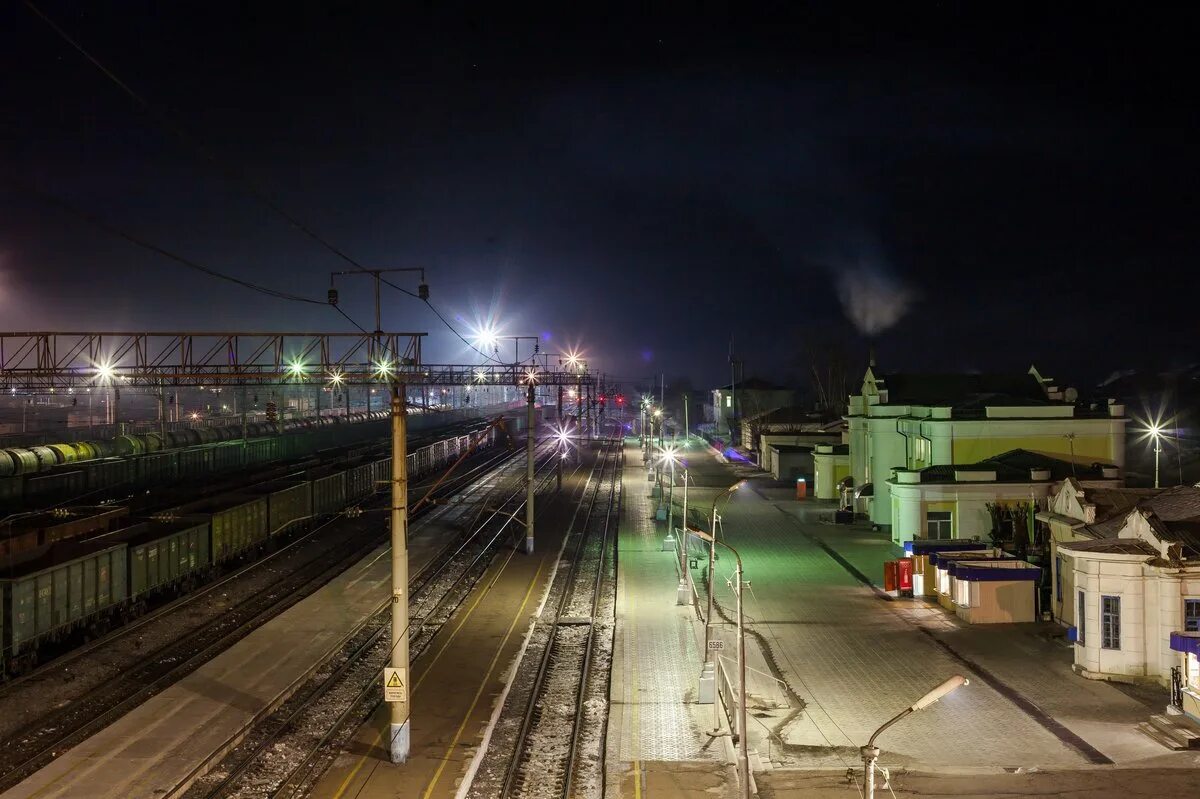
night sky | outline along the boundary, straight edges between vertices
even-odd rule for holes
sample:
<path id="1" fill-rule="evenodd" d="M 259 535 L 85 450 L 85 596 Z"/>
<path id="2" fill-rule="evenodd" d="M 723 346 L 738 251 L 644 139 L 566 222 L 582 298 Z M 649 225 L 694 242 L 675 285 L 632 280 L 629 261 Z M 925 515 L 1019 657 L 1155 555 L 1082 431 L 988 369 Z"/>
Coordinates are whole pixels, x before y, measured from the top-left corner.
<path id="1" fill-rule="evenodd" d="M 1135 6 L 1117 13 L 1069 3 L 1051 17 L 1042 5 L 1007 4 L 985 19 L 972 4 L 904 4 L 903 14 L 806 12 L 755 18 L 710 4 L 661 7 L 654 17 L 605 15 L 589 20 L 415 11 L 382 13 L 370 4 L 175 2 L 39 2 L 37 6 L 172 122 L 148 114 L 18 1 L 0 8 L 0 318 L 4 329 L 350 329 L 330 308 L 276 299 L 203 275 L 127 243 L 46 201 L 46 194 L 211 268 L 306 297 L 323 300 L 331 271 L 352 268 L 298 232 L 252 194 L 251 185 L 365 266 L 426 266 L 434 304 L 465 331 L 492 315 L 501 332 L 549 335 L 548 348 L 583 347 L 605 371 L 628 378 L 664 371 L 706 386 L 727 378 L 727 340 L 733 334 L 747 373 L 781 380 L 806 371 L 811 348 L 842 347 L 859 373 L 872 331 L 883 367 L 940 371 L 1039 368 L 1066 383 L 1084 385 L 1118 368 L 1179 365 L 1194 355 L 1200 208 L 1193 21 Z M 389 291 L 384 327 L 430 332 L 426 360 L 478 360 L 419 301 Z M 368 282 L 341 282 L 343 308 L 371 328 Z M 216 156 L 216 164 L 171 130 L 171 124 Z"/>

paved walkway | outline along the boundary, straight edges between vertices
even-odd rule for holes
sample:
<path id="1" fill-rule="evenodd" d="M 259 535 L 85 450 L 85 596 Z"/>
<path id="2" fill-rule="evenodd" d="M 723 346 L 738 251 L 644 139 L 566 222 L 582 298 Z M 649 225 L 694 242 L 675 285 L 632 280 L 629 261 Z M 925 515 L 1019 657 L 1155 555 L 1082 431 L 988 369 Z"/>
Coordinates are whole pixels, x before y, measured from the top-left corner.
<path id="1" fill-rule="evenodd" d="M 742 553 L 748 581 L 746 611 L 752 631 L 748 641 L 748 664 L 760 663 L 787 683 L 783 693 L 790 705 L 803 704 L 802 712 L 769 707 L 780 696 L 756 697 L 755 678 L 750 679 L 750 711 L 761 723 L 751 722 L 750 737 L 763 762 L 786 767 L 844 767 L 858 764 L 858 749 L 876 727 L 947 676 L 962 672 L 972 684 L 885 733 L 880 739 L 883 765 L 934 768 L 1076 768 L 1106 762 L 1170 765 L 1179 759 L 1134 731 L 1134 725 L 1156 710 L 1110 685 L 1084 680 L 1069 672 L 1070 653 L 1038 630 L 1041 625 L 967 626 L 940 610 L 914 602 L 886 602 L 855 576 L 857 572 L 878 583 L 883 560 L 893 556 L 890 544 L 868 529 L 821 523 L 813 505 L 784 500 L 778 492 L 756 491 L 753 480 L 723 504 L 723 536 Z M 693 455 L 689 471 L 696 485 L 688 500 L 707 511 L 719 489 L 748 474 L 745 467 L 722 464 L 707 453 Z M 731 616 L 734 596 L 725 583 L 734 567 L 724 560 L 718 566 L 717 599 Z M 769 686 L 771 680 L 758 676 L 757 686 Z"/>
<path id="2" fill-rule="evenodd" d="M 678 573 L 674 552 L 662 550 L 666 526 L 652 521 L 657 501 L 651 498 L 639 447 L 627 446 L 619 536 L 618 598 L 608 740 L 608 797 L 718 797 L 731 794 L 737 784 L 732 767 L 726 765 L 728 738 L 713 738 L 705 733 L 714 727 L 714 706 L 695 704 L 702 659 L 691 607 L 676 605 Z"/>

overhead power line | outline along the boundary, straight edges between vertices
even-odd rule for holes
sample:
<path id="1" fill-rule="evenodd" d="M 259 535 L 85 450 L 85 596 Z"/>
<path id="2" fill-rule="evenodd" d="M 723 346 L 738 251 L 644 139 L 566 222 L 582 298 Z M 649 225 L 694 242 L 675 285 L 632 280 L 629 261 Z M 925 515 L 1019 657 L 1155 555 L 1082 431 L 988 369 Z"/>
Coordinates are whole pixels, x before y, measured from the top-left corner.
<path id="1" fill-rule="evenodd" d="M 263 189 L 243 172 L 227 166 L 218 155 L 158 108 L 153 105 L 117 75 L 42 11 L 30 0 L 23 0 L 25 6 L 131 99 L 144 111 L 219 170 L 223 176 L 241 185 L 256 199 L 294 228 L 340 259 L 362 272 L 370 271 L 347 253 L 324 238 L 273 200 Z M 423 299 L 425 303 L 449 330 L 469 347 L 487 360 L 500 361 L 480 350 L 458 331 L 428 299 Z M 387 285 L 413 298 L 421 299 L 418 295 L 386 279 L 381 280 Z M 232 277 L 211 271 L 197 265 L 188 264 L 221 278 L 254 286 Z M 347 315 L 339 309 L 340 314 L 349 319 Z M 303 299 L 306 303 L 316 301 Z M 173 259 L 183 261 L 170 254 Z"/>
<path id="2" fill-rule="evenodd" d="M 135 245 L 192 269 L 213 277 L 230 282 L 275 298 L 317 305 L 326 305 L 324 301 L 306 297 L 275 289 L 230 275 L 202 264 L 165 248 L 116 226 L 97 215 L 76 206 L 56 196 L 25 184 L 24 189 L 41 200 L 85 221 L 101 230 Z"/>

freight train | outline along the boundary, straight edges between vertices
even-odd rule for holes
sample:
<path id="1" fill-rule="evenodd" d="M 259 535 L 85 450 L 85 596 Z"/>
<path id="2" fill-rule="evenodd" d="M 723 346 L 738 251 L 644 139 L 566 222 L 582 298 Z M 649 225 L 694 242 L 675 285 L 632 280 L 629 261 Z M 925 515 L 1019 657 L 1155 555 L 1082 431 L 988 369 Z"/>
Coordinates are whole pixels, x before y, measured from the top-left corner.
<path id="1" fill-rule="evenodd" d="M 353 465 L 335 466 L 193 502 L 137 520 L 111 507 L 96 515 L 92 537 L 53 540 L 7 560 L 0 577 L 0 643 L 2 647 L 1 675 L 19 674 L 32 668 L 43 654 L 82 634 L 96 635 L 143 612 L 149 602 L 165 592 L 183 593 L 210 578 L 215 570 L 263 548 L 282 535 L 334 514 L 372 495 L 392 477 L 390 457 Z M 457 459 L 470 446 L 471 434 L 447 438 L 416 450 L 408 455 L 409 478 L 420 477 Z M 492 425 L 477 446 L 492 446 L 501 437 Z M 86 524 L 66 520 L 67 513 L 60 513 L 64 524 Z"/>
<path id="2" fill-rule="evenodd" d="M 172 431 L 164 437 L 154 433 L 118 437 L 111 440 L 89 441 L 21 448 L 0 449 L 0 508 L 14 510 L 55 503 L 79 503 L 82 498 L 114 487 L 149 488 L 231 472 L 276 461 L 302 458 L 335 446 L 382 439 L 388 432 L 388 411 L 352 413 L 349 418 L 337 416 L 291 420 L 280 423 L 249 423 L 244 441 L 241 427 L 203 428 Z M 429 414 L 410 417 L 410 434 L 446 423 L 447 414 Z M 523 419 L 512 413 L 511 424 L 520 430 Z"/>

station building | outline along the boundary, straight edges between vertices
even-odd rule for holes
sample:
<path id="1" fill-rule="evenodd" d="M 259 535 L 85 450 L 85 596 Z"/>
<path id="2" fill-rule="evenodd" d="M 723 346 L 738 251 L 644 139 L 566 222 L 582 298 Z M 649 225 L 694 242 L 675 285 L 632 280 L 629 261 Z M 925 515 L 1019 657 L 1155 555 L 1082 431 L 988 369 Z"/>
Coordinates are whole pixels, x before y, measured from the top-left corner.
<path id="1" fill-rule="evenodd" d="M 1074 604 L 1075 670 L 1088 678 L 1123 680 L 1145 678 L 1176 687 L 1172 700 L 1177 709 L 1200 721 L 1200 488 L 1182 485 L 1140 500 L 1135 507 L 1108 526 L 1106 537 L 1060 543 L 1057 550 L 1073 573 L 1072 594 L 1062 598 Z"/>
<path id="2" fill-rule="evenodd" d="M 873 523 L 892 532 L 893 541 L 899 544 L 928 529 L 928 519 L 913 520 L 911 513 L 900 528 L 894 522 L 892 490 L 901 480 L 893 480 L 894 469 L 919 472 L 931 466 L 973 465 L 1015 449 L 1085 467 L 1098 463 L 1124 469 L 1126 419 L 1123 405 L 1110 402 L 1098 407 L 1080 407 L 1074 389 L 1061 390 L 1034 368 L 1023 374 L 886 374 L 871 366 L 865 374 L 860 394 L 849 397 L 848 428 L 849 466 L 859 499 L 854 509 L 867 514 Z M 951 531 L 964 528 L 954 517 L 954 509 L 939 510 L 938 525 L 949 523 Z M 970 494 L 975 490 L 960 484 L 980 481 L 955 479 L 953 491 Z"/>
<path id="3" fill-rule="evenodd" d="M 1066 478 L 1082 480 L 1088 486 L 1120 486 L 1120 470 L 1110 464 L 1081 465 L 1018 448 L 969 465 L 940 465 L 914 469 L 896 468 L 887 482 L 891 508 L 891 528 L 894 542 L 918 539 L 987 539 L 995 524 L 990 506 L 1000 506 L 1011 510 L 1019 508 L 1034 512 L 1045 505 L 1051 492 Z"/>

